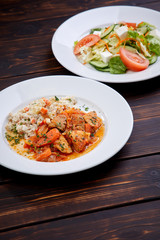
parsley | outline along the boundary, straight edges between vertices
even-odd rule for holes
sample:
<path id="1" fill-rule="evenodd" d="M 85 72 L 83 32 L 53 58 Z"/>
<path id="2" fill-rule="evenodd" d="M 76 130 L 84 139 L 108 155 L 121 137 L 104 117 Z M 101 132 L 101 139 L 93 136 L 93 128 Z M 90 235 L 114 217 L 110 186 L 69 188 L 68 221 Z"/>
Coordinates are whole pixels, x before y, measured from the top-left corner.
<path id="1" fill-rule="evenodd" d="M 25 136 L 22 134 L 16 134 L 18 135 L 14 134 L 14 136 L 10 136 L 9 134 L 5 133 L 5 136 L 8 141 L 11 142 L 13 141 L 12 146 L 13 146 L 20 143 L 20 139 L 21 139 Z"/>
<path id="2" fill-rule="evenodd" d="M 16 125 L 14 125 L 12 130 L 13 132 L 13 133 L 17 134 L 18 133 L 16 127 Z"/>
<path id="3" fill-rule="evenodd" d="M 60 143 L 61 150 L 63 151 L 64 150 L 64 146 Z"/>
<path id="4" fill-rule="evenodd" d="M 9 135 L 10 134 L 5 133 L 6 139 L 10 142 L 15 138 Z"/>
<path id="5" fill-rule="evenodd" d="M 57 127 L 61 127 L 61 122 L 59 122 L 57 123 L 56 124 Z"/>
<path id="6" fill-rule="evenodd" d="M 59 101 L 59 99 L 56 95 L 55 97 L 55 100 L 58 101 Z"/>

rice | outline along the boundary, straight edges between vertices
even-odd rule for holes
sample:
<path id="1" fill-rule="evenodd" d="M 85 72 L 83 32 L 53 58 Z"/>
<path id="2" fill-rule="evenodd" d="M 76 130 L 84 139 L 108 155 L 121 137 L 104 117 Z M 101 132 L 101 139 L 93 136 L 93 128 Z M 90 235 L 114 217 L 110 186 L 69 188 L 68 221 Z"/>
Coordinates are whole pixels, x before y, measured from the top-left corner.
<path id="1" fill-rule="evenodd" d="M 44 120 L 48 123 L 58 114 L 65 110 L 66 109 L 74 107 L 75 109 L 75 105 L 77 102 L 74 96 L 70 97 L 71 96 L 63 97 L 59 98 L 55 96 L 48 98 L 41 98 L 32 102 L 22 109 L 15 113 L 10 113 L 8 118 L 8 122 L 6 126 L 6 130 L 9 131 L 13 131 L 18 133 L 19 134 L 23 134 L 25 139 L 35 134 L 35 131 Z M 47 112 L 47 117 L 41 112 L 44 107 Z"/>

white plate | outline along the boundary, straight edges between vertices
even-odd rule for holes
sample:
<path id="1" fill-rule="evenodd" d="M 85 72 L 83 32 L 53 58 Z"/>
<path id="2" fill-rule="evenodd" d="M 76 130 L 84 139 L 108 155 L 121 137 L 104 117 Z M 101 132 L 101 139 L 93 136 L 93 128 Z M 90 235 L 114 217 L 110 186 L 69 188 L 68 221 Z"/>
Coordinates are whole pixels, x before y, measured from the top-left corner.
<path id="1" fill-rule="evenodd" d="M 80 77 L 70 76 L 48 76 L 44 77 L 30 79 L 11 86 L 0 92 L 0 107 L 1 111 L 0 126 L 0 161 L 1 165 L 20 172 L 38 175 L 56 175 L 72 173 L 88 169 L 101 163 L 109 159 L 123 147 L 127 141 L 132 131 L 133 123 L 133 117 L 132 112 L 128 104 L 122 96 L 110 87 L 98 82 Z M 51 163 L 47 162 L 40 162 L 28 159 L 19 155 L 10 148 L 8 143 L 5 138 L 5 126 L 7 122 L 7 117 L 10 112 L 14 112 L 26 105 L 33 100 L 43 97 L 55 96 L 60 96 L 75 96 L 78 101 L 78 104 L 88 106 L 91 110 L 95 109 L 100 117 L 102 117 L 105 123 L 105 135 L 103 139 L 95 149 L 81 157 L 71 160 L 63 162 L 55 162 Z"/>
<path id="2" fill-rule="evenodd" d="M 74 41 L 79 40 L 90 32 L 90 29 L 100 26 L 108 26 L 112 24 L 120 21 L 133 22 L 139 23 L 143 21 L 150 22 L 148 23 L 155 25 L 160 30 L 160 12 L 152 10 L 146 8 L 129 6 L 113 6 L 109 7 L 98 8 L 86 11 L 76 15 L 72 17 L 63 23 L 57 30 L 54 35 L 52 39 L 52 50 L 56 58 L 65 68 L 78 75 L 105 82 L 119 83 L 123 83 L 140 81 L 149 79 L 158 76 L 160 73 L 160 58 L 158 58 L 158 61 L 154 64 L 150 66 L 145 70 L 140 72 L 133 72 L 129 71 L 125 74 L 112 74 L 95 70 L 93 67 L 81 64 L 73 53 L 73 49 Z"/>

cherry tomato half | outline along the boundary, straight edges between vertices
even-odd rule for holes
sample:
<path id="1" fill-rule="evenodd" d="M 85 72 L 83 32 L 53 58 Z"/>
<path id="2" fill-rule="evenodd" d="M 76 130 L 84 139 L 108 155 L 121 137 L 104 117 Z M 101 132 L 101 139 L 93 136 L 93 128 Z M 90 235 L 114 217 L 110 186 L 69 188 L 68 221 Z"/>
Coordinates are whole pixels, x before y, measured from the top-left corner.
<path id="1" fill-rule="evenodd" d="M 131 27 L 135 28 L 134 29 L 138 26 L 137 25 L 136 23 L 132 23 L 124 22 L 125 26 L 126 24 L 128 28 Z"/>
<path id="2" fill-rule="evenodd" d="M 120 55 L 120 57 L 125 66 L 129 69 L 133 71 L 141 71 L 147 68 L 149 64 L 149 60 L 147 59 L 142 58 L 142 57 L 137 54 L 130 51 L 129 51 L 123 47 L 121 47 L 119 51 Z"/>
<path id="3" fill-rule="evenodd" d="M 92 46 L 96 44 L 100 39 L 101 41 L 101 39 L 98 35 L 92 34 L 90 34 L 86 36 L 79 41 L 74 48 L 74 54 L 76 55 L 80 52 L 80 48 L 83 46 Z"/>

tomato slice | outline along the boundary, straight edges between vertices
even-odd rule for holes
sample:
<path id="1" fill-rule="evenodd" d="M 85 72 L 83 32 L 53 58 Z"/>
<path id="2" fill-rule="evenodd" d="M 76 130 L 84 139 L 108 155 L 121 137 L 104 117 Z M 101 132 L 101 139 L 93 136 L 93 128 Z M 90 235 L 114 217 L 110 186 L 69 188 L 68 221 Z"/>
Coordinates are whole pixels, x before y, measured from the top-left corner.
<path id="1" fill-rule="evenodd" d="M 74 48 L 74 54 L 76 55 L 80 52 L 80 48 L 83 46 L 89 46 L 87 47 L 95 45 L 100 39 L 101 41 L 101 39 L 98 35 L 92 34 L 90 34 L 86 36 L 79 41 Z"/>
<path id="2" fill-rule="evenodd" d="M 127 50 L 123 47 L 121 47 L 119 51 L 120 55 L 120 57 L 125 66 L 129 69 L 133 71 L 141 71 L 147 68 L 149 64 L 149 60 L 147 59 L 142 58 L 142 57 L 137 54 Z"/>
<path id="3" fill-rule="evenodd" d="M 131 27 L 133 27 L 134 29 L 138 26 L 137 25 L 136 23 L 129 23 L 127 22 L 126 24 L 128 28 Z"/>
<path id="4" fill-rule="evenodd" d="M 134 29 L 138 26 L 137 25 L 136 23 L 132 23 L 128 22 L 130 23 L 126 22 L 119 22 L 125 25 L 129 28 L 129 27 L 133 27 Z"/>

